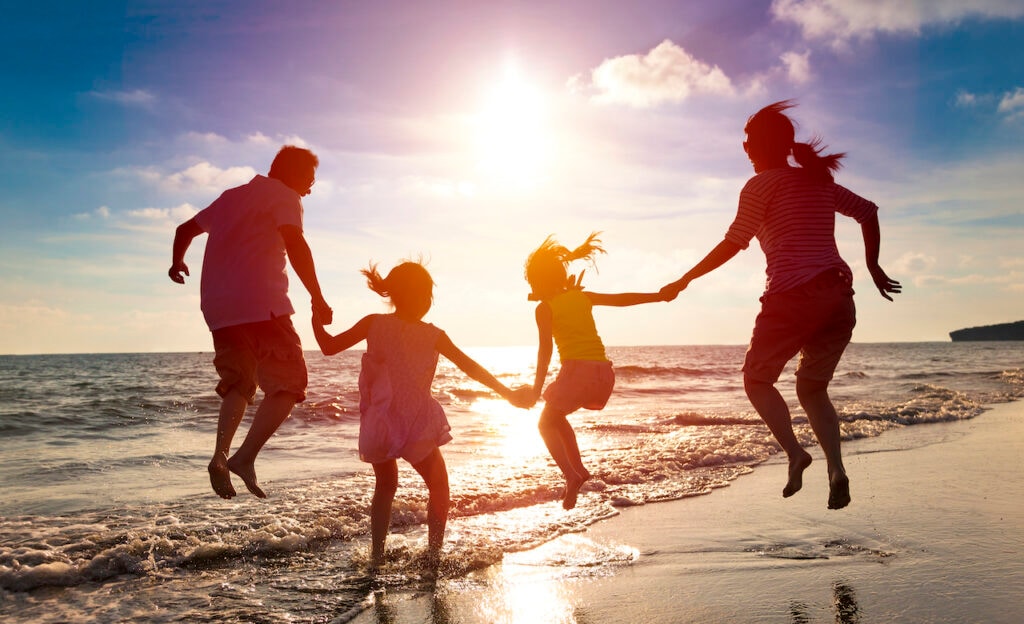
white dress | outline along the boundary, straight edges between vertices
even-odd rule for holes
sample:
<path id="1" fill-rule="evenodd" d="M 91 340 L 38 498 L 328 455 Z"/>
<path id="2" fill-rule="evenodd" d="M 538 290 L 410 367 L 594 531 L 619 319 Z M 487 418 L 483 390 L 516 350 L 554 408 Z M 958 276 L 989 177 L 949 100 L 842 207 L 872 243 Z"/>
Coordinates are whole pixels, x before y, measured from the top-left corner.
<path id="1" fill-rule="evenodd" d="M 362 461 L 376 463 L 402 458 L 413 464 L 419 463 L 435 448 L 451 441 L 450 427 L 443 409 L 430 392 L 438 359 L 436 345 L 441 329 L 421 321 L 405 321 L 392 314 L 374 316 L 367 335 L 367 350 L 363 357 L 359 379 L 360 397 L 360 413 L 359 454 Z"/>

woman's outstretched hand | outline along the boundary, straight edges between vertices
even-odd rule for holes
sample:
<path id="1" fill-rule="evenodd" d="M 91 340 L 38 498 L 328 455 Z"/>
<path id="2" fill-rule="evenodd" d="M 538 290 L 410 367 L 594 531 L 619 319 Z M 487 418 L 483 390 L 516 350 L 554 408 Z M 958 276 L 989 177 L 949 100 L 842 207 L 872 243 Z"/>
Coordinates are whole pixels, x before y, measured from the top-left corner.
<path id="1" fill-rule="evenodd" d="M 681 279 L 671 283 L 661 288 L 659 292 L 666 302 L 673 301 L 684 288 L 689 284 Z"/>
<path id="2" fill-rule="evenodd" d="M 868 268 L 876 287 L 879 291 L 882 297 L 892 302 L 893 300 L 889 293 L 896 294 L 900 294 L 902 287 L 899 282 L 888 277 L 884 271 L 880 266 L 876 265 Z"/>

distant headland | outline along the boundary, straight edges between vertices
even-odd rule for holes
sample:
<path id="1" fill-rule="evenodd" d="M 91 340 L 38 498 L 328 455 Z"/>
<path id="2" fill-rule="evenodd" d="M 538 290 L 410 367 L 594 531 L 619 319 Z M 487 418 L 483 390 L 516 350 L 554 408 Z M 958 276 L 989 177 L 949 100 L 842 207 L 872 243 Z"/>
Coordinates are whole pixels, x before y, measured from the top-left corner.
<path id="1" fill-rule="evenodd" d="M 952 341 L 997 341 L 1024 340 L 1024 320 L 1015 322 L 984 326 L 966 328 L 953 331 L 949 334 Z"/>

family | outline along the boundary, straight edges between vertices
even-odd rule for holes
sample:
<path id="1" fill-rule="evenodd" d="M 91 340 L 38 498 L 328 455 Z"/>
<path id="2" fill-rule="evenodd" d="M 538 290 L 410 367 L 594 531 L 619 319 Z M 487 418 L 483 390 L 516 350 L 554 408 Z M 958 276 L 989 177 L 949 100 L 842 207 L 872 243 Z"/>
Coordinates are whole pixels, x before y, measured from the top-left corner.
<path id="1" fill-rule="evenodd" d="M 369 288 L 390 302 L 393 313 L 367 315 L 337 336 L 325 331 L 334 314 L 323 297 L 310 249 L 303 234 L 301 197 L 310 193 L 319 161 L 309 149 L 283 146 L 265 175 L 228 191 L 175 230 L 169 278 L 180 284 L 190 272 L 183 259 L 194 237 L 207 233 L 201 283 L 201 310 L 212 334 L 221 401 L 214 453 L 208 467 L 212 489 L 225 500 L 236 496 L 230 475 L 238 476 L 253 495 L 264 498 L 253 464 L 260 450 L 305 395 L 308 375 L 299 338 L 292 323 L 286 268 L 287 261 L 311 297 L 314 335 L 324 355 L 332 355 L 366 341 L 359 380 L 360 404 L 359 457 L 372 465 L 376 480 L 371 505 L 371 565 L 381 564 L 398 482 L 398 458 L 404 459 L 421 475 L 428 489 L 428 549 L 433 557 L 441 552 L 449 506 L 448 472 L 439 447 L 452 440 L 447 417 L 430 390 L 439 354 L 519 408 L 528 408 L 545 399 L 538 430 L 565 480 L 563 508 L 574 508 L 581 486 L 592 476 L 584 465 L 568 415 L 580 409 L 601 410 L 614 387 L 614 372 L 594 322 L 592 306 L 626 306 L 671 301 L 694 280 L 720 267 L 757 238 L 767 260 L 767 282 L 742 368 L 745 393 L 788 457 L 789 471 L 783 497 L 795 495 L 812 458 L 795 437 L 787 404 L 775 385 L 786 363 L 800 353 L 795 392 L 826 458 L 829 487 L 828 509 L 840 509 L 851 503 L 849 480 L 842 462 L 839 421 L 827 388 L 856 324 L 852 270 L 839 255 L 834 235 L 835 213 L 852 218 L 862 226 L 866 265 L 876 288 L 889 301 L 902 287 L 879 267 L 880 231 L 876 205 L 833 182 L 844 153 L 825 154 L 819 138 L 797 143 L 788 100 L 769 105 L 747 119 L 743 147 L 755 172 L 740 192 L 738 210 L 722 241 L 679 279 L 651 293 L 596 293 L 582 289 L 582 276 L 569 273 L 573 261 L 591 262 L 603 249 L 595 232 L 573 250 L 549 237 L 527 257 L 525 268 L 539 339 L 534 385 L 510 389 L 457 347 L 443 330 L 423 320 L 433 302 L 433 279 L 419 262 L 402 262 L 383 275 L 374 264 L 363 270 Z M 242 444 L 231 454 L 231 442 L 249 405 L 254 404 L 257 388 L 265 392 Z M 555 345 L 561 365 L 555 380 L 544 388 Z"/>

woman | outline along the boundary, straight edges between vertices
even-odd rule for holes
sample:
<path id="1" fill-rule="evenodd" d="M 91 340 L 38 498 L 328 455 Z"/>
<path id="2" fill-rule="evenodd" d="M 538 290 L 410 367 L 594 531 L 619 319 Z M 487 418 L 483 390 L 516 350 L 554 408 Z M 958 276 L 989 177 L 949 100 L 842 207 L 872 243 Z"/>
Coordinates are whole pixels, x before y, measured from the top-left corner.
<path id="1" fill-rule="evenodd" d="M 756 236 L 767 258 L 767 283 L 743 366 L 745 393 L 789 458 L 789 475 L 782 495 L 787 498 L 802 488 L 802 472 L 811 464 L 811 457 L 796 439 L 785 400 L 774 386 L 785 364 L 799 352 L 796 393 L 827 459 L 830 489 L 828 509 L 841 509 L 850 503 L 849 481 L 842 462 L 838 417 L 826 390 L 856 324 L 851 269 L 839 255 L 834 236 L 835 212 L 851 217 L 861 224 L 868 271 L 882 296 L 891 301 L 890 293 L 900 293 L 900 283 L 889 278 L 878 264 L 880 234 L 876 205 L 835 183 L 831 174 L 839 168 L 843 153 L 823 155 L 818 138 L 806 143 L 795 142 L 794 124 L 783 112 L 796 104 L 788 100 L 768 105 L 749 118 L 744 129 L 747 137 L 743 145 L 756 173 L 741 190 L 737 214 L 723 241 L 681 278 L 663 287 L 662 292 L 672 298 L 695 280 L 726 263 Z M 791 154 L 799 167 L 790 165 Z"/>

